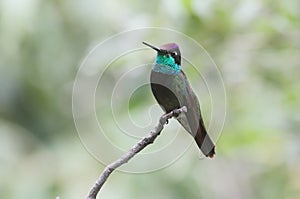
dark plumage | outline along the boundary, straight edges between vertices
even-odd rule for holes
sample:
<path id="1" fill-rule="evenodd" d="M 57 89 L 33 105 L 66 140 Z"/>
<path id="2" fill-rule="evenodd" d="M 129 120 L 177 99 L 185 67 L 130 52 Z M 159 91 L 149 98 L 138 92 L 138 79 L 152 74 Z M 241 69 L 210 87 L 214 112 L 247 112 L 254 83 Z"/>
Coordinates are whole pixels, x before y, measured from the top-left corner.
<path id="1" fill-rule="evenodd" d="M 187 106 L 187 113 L 178 115 L 177 119 L 181 124 L 194 138 L 198 146 L 205 156 L 210 157 L 214 157 L 215 153 L 215 145 L 207 133 L 206 129 L 203 122 L 200 111 L 200 106 L 198 100 L 189 83 L 184 73 L 181 69 L 181 54 L 178 45 L 174 43 L 165 44 L 159 48 L 153 46 L 143 42 L 146 45 L 152 48 L 158 52 L 157 55 L 156 62 L 153 67 L 150 78 L 152 93 L 153 91 L 154 96 L 159 104 L 165 112 L 169 112 L 175 109 L 183 106 Z"/>

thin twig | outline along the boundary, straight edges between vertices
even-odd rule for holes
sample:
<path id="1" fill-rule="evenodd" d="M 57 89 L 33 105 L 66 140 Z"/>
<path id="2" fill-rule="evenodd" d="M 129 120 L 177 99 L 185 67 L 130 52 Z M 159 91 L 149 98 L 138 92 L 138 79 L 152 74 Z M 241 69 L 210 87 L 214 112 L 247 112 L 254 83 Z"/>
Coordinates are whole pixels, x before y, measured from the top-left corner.
<path id="1" fill-rule="evenodd" d="M 87 197 L 87 199 L 96 199 L 96 197 L 101 188 L 108 178 L 111 173 L 117 168 L 126 163 L 133 157 L 142 150 L 148 145 L 153 143 L 154 141 L 164 128 L 164 124 L 166 124 L 171 117 L 177 116 L 183 112 L 186 112 L 187 110 L 185 106 L 182 107 L 174 110 L 161 116 L 158 124 L 155 128 L 155 129 L 151 131 L 149 135 L 146 136 L 142 139 L 130 149 L 130 150 L 117 160 L 110 164 L 106 166 L 106 167 L 100 176 L 91 189 Z"/>

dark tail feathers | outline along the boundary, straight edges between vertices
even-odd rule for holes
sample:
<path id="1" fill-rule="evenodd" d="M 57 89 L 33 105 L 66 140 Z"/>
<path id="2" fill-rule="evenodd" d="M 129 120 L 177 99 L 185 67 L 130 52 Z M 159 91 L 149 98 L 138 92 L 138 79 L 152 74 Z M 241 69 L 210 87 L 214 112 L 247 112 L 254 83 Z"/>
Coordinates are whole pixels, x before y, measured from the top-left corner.
<path id="1" fill-rule="evenodd" d="M 197 131 L 196 137 L 195 135 L 195 140 L 199 148 L 206 157 L 208 157 L 213 158 L 215 154 L 215 146 L 213 142 L 207 133 L 207 132 L 202 121 L 201 120 Z"/>

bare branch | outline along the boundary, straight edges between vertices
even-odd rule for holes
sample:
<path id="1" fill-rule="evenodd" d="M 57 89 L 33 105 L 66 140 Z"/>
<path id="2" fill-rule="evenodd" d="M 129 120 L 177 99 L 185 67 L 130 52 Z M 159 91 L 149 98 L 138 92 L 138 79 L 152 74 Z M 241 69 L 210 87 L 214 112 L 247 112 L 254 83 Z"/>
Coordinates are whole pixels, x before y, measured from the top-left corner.
<path id="1" fill-rule="evenodd" d="M 96 197 L 101 188 L 108 178 L 111 173 L 117 168 L 126 163 L 133 157 L 147 146 L 153 143 L 154 141 L 164 128 L 164 124 L 166 124 L 170 118 L 176 116 L 176 117 L 183 112 L 186 112 L 187 110 L 185 106 L 182 107 L 174 110 L 161 116 L 158 124 L 155 128 L 155 129 L 151 131 L 149 135 L 146 136 L 142 139 L 130 149 L 130 150 L 117 160 L 110 164 L 106 166 L 106 167 L 93 186 L 90 191 L 87 197 L 87 199 L 96 199 Z"/>

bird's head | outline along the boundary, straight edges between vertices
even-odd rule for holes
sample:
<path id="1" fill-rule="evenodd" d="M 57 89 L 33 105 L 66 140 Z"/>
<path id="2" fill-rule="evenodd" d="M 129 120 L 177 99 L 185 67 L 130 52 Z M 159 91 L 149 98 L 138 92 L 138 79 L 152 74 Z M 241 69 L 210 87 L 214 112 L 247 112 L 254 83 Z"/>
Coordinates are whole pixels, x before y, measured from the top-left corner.
<path id="1" fill-rule="evenodd" d="M 143 42 L 143 44 L 157 51 L 157 55 L 156 62 L 157 64 L 168 65 L 172 67 L 175 65 L 179 66 L 180 68 L 181 62 L 181 55 L 178 44 L 172 43 L 165 44 L 159 47 L 159 48 L 149 44 L 145 42 Z"/>

